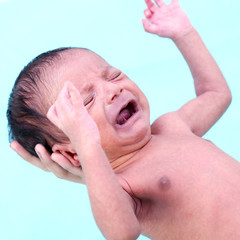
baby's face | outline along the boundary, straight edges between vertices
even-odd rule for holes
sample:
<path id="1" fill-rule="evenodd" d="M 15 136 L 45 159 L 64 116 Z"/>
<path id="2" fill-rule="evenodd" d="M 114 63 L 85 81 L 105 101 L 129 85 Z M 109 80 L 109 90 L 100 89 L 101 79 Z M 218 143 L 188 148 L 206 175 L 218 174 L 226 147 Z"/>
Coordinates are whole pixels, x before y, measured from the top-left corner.
<path id="1" fill-rule="evenodd" d="M 130 80 L 126 75 L 119 70 L 111 66 L 99 56 L 92 52 L 88 51 L 75 50 L 67 53 L 64 57 L 64 61 L 57 73 L 57 81 L 61 81 L 61 85 L 66 81 L 70 81 L 76 86 L 80 93 L 87 110 L 98 126 L 101 137 L 102 146 L 110 161 L 118 158 L 121 154 L 125 154 L 140 148 L 148 142 L 151 136 L 149 114 L 149 107 L 147 99 L 135 83 Z"/>

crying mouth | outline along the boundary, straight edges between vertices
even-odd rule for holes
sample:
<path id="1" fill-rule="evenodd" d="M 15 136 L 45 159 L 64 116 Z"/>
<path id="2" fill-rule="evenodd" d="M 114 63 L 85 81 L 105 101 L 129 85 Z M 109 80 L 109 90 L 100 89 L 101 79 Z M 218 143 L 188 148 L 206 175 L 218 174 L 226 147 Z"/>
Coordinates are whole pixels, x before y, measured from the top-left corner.
<path id="1" fill-rule="evenodd" d="M 136 107 L 134 103 L 133 102 L 129 102 L 126 107 L 121 110 L 117 118 L 116 122 L 118 125 L 122 125 L 126 123 L 130 117 L 131 118 L 134 114 L 135 112 L 136 114 Z"/>

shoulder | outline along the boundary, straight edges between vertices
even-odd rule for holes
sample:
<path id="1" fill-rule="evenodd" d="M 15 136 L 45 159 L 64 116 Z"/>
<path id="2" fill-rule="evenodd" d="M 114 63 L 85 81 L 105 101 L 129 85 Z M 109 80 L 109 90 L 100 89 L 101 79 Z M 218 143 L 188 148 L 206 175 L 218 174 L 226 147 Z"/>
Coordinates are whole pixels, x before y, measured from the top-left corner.
<path id="1" fill-rule="evenodd" d="M 162 134 L 167 132 L 168 133 L 185 132 L 189 132 L 191 131 L 188 125 L 183 120 L 179 115 L 177 111 L 175 111 L 173 112 L 167 113 L 161 116 L 155 120 L 151 126 L 152 135 L 153 134 Z"/>

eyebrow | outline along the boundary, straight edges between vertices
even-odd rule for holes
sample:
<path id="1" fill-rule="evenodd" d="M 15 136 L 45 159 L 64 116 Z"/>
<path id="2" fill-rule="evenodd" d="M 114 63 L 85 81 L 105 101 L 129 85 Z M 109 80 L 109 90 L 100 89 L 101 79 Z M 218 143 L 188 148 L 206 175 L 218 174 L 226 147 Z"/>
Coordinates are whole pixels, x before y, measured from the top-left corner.
<path id="1" fill-rule="evenodd" d="M 85 83 L 81 88 L 80 90 L 80 94 L 88 93 L 92 88 L 92 85 L 89 83 Z"/>
<path id="2" fill-rule="evenodd" d="M 107 75 L 108 76 L 111 69 L 113 69 L 113 67 L 112 66 L 108 66 L 104 68 L 101 74 L 101 77 L 105 79 L 106 77 L 107 79 Z"/>

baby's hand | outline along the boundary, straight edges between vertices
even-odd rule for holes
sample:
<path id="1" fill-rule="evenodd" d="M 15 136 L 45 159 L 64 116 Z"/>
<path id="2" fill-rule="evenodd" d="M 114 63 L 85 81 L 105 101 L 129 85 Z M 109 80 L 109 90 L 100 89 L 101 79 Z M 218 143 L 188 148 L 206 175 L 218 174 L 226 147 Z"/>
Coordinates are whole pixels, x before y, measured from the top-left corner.
<path id="1" fill-rule="evenodd" d="M 82 99 L 78 90 L 74 86 L 71 82 L 65 82 L 64 86 L 59 95 L 56 101 L 50 108 L 47 114 L 47 116 L 51 122 L 52 122 L 67 135 L 71 142 L 75 148 L 83 148 L 87 146 L 87 144 L 96 143 L 100 143 L 100 135 L 96 124 L 93 120 L 84 106 Z"/>
<path id="2" fill-rule="evenodd" d="M 144 12 L 146 19 L 142 19 L 143 24 L 145 31 L 155 34 L 161 37 L 165 37 L 169 38 L 173 40 L 177 39 L 192 30 L 193 28 L 187 15 L 182 9 L 179 4 L 179 0 L 172 0 L 170 4 L 166 4 L 163 0 L 155 0 L 155 4 L 150 0 L 145 0 L 148 8 Z"/>

